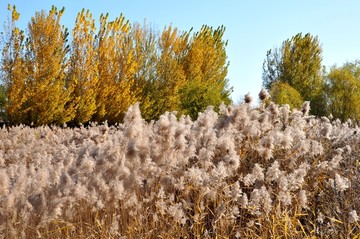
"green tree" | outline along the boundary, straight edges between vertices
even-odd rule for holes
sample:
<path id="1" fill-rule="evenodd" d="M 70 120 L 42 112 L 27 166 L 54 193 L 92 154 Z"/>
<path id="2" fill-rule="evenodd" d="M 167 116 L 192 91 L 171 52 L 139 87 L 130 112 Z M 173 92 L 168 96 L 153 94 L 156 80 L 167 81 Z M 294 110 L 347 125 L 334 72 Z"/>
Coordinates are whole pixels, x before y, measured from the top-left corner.
<path id="1" fill-rule="evenodd" d="M 203 84 L 200 82 L 195 81 L 187 82 L 186 86 L 180 90 L 180 94 L 183 98 L 181 99 L 180 106 L 183 114 L 188 115 L 193 119 L 195 119 L 198 117 L 198 113 L 204 111 L 209 105 L 213 106 L 218 107 L 221 101 L 222 97 L 221 92 L 217 88 L 210 85 Z"/>
<path id="2" fill-rule="evenodd" d="M 285 83 L 278 81 L 272 84 L 270 91 L 271 99 L 275 102 L 280 105 L 287 104 L 291 107 L 289 108 L 295 108 L 300 109 L 304 101 L 299 92 L 295 89 L 285 82 Z"/>
<path id="3" fill-rule="evenodd" d="M 5 85 L 0 85 L 0 121 L 6 121 L 7 119 L 5 111 L 6 107 L 6 100 L 7 102 L 6 90 L 4 86 Z"/>
<path id="4" fill-rule="evenodd" d="M 326 85 L 326 90 L 328 102 L 328 107 L 330 112 L 334 117 L 339 119 L 343 121 L 350 119 L 360 122 L 360 107 L 359 109 L 360 102 L 360 61 L 356 61 L 352 63 L 349 62 L 340 67 L 333 66 L 327 76 Z"/>
<path id="5" fill-rule="evenodd" d="M 156 34 L 152 28 L 144 22 L 143 26 L 138 23 L 133 24 L 127 37 L 129 42 L 133 42 L 134 55 L 133 56 L 138 65 L 137 71 L 134 73 L 135 85 L 137 89 L 139 102 L 141 103 L 140 107 L 143 118 L 149 121 L 154 118 L 155 112 L 157 112 L 157 109 L 154 95 L 158 93 L 155 88 L 157 73 L 156 65 L 158 61 L 157 48 L 157 41 Z"/>
<path id="6" fill-rule="evenodd" d="M 216 108 L 223 102 L 228 105 L 231 101 L 230 96 L 232 89 L 228 87 L 227 72 L 229 64 L 227 60 L 226 49 L 227 42 L 223 40 L 225 29 L 223 26 L 214 29 L 208 26 L 203 26 L 200 31 L 195 33 L 189 40 L 188 49 L 184 61 L 184 69 L 186 78 L 186 82 L 180 90 L 181 107 L 180 112 L 187 114 L 191 114 L 193 118 L 197 118 L 197 113 L 204 110 L 210 103 Z"/>
<path id="7" fill-rule="evenodd" d="M 263 86 L 268 89 L 271 89 L 272 84 L 278 81 L 286 83 L 300 93 L 301 97 L 306 101 L 311 101 L 311 113 L 317 115 L 323 115 L 326 113 L 324 109 L 325 102 L 323 93 L 324 81 L 322 73 L 322 67 L 321 63 L 322 59 L 322 49 L 317 37 L 310 34 L 303 35 L 300 33 L 290 39 L 284 41 L 280 49 L 276 48 L 267 52 L 267 56 L 263 65 Z"/>

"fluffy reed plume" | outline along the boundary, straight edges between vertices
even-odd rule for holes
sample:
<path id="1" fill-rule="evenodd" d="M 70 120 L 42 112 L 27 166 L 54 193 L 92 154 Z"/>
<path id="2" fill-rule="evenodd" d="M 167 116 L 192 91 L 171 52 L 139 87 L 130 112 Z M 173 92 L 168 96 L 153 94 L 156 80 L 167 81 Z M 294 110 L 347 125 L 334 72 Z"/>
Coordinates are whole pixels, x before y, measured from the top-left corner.
<path id="1" fill-rule="evenodd" d="M 358 127 L 350 122 L 343 123 L 335 119 L 317 118 L 308 115 L 310 108 L 309 102 L 305 102 L 301 109 L 291 111 L 288 105 L 279 106 L 267 101 L 268 93 L 263 90 L 259 96 L 263 102 L 260 108 L 252 108 L 250 95 L 246 95 L 243 103 L 239 105 L 221 105 L 219 114 L 210 106 L 194 121 L 185 116 L 177 117 L 175 113 L 165 113 L 157 121 L 148 123 L 141 116 L 138 103 L 129 108 L 123 123 L 114 126 L 93 124 L 75 129 L 45 126 L 34 128 L 21 126 L 0 129 L 0 238 L 233 238 L 301 238 L 322 237 L 351 238 L 359 236 L 360 188 L 360 136 Z"/>

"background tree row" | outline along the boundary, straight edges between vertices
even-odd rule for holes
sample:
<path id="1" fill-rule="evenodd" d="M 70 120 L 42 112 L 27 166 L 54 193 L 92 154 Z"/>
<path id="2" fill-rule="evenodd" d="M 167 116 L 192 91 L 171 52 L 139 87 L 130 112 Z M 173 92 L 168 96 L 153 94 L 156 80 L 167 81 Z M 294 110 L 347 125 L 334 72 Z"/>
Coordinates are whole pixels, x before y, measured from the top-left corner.
<path id="1" fill-rule="evenodd" d="M 76 124 L 92 121 L 102 122 L 106 120 L 111 123 L 120 122 L 129 106 L 140 101 L 143 117 L 148 120 L 155 119 L 166 111 L 177 111 L 181 114 L 187 114 L 194 118 L 209 105 L 219 106 L 221 102 L 229 103 L 231 90 L 228 86 L 226 78 L 228 63 L 225 49 L 227 42 L 223 40 L 225 27 L 213 28 L 205 25 L 198 31 L 180 32 L 176 27 L 168 26 L 159 32 L 144 24 L 135 23 L 131 24 L 121 15 L 110 22 L 108 14 L 103 14 L 97 23 L 89 11 L 84 10 L 78 13 L 74 28 L 70 31 L 60 24 L 64 9 L 53 8 L 48 12 L 43 11 L 35 13 L 25 30 L 18 28 L 16 24 L 20 16 L 15 6 L 9 6 L 10 19 L 7 30 L 1 40 L 2 49 L 1 76 L 3 83 L 3 104 L 7 120 L 14 124 L 22 123 L 35 125 L 72 123 Z"/>
<path id="2" fill-rule="evenodd" d="M 311 109 L 311 113 L 317 116 L 328 116 L 330 115 L 343 121 L 350 119 L 360 122 L 360 64 L 358 61 L 345 63 L 343 66 L 332 66 L 327 73 L 322 63 L 322 48 L 317 37 L 310 34 L 304 34 L 300 33 L 284 41 L 280 48 L 275 48 L 268 51 L 263 66 L 263 86 L 269 90 L 273 101 L 278 104 L 289 104 L 291 108 L 300 108 L 304 101 L 310 101 Z"/>

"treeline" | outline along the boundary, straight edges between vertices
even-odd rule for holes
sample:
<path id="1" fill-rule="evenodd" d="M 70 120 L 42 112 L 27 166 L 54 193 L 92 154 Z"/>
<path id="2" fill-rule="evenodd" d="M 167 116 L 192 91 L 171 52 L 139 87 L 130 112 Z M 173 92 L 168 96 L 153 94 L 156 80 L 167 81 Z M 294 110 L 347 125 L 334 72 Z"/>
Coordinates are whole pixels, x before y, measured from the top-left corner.
<path id="1" fill-rule="evenodd" d="M 350 119 L 356 122 L 360 122 L 360 61 L 348 62 L 341 66 L 334 65 L 328 71 L 322 64 L 322 48 L 317 36 L 299 33 L 291 38 L 284 41 L 280 47 L 269 50 L 263 65 L 263 86 L 268 89 L 273 101 L 278 104 L 288 104 L 293 108 L 299 109 L 304 101 L 311 101 L 311 114 L 318 116 L 328 116 L 345 121 Z"/>
<path id="2" fill-rule="evenodd" d="M 228 87 L 226 80 L 228 64 L 225 48 L 227 44 L 223 39 L 225 28 L 222 26 L 215 29 L 205 25 L 197 33 L 192 30 L 181 32 L 173 26 L 165 27 L 160 33 L 145 24 L 131 23 L 121 15 L 111 22 L 108 14 L 101 15 L 97 25 L 90 11 L 83 10 L 78 13 L 74 28 L 70 31 L 60 24 L 65 9 L 58 10 L 55 6 L 48 12 L 37 12 L 31 19 L 26 30 L 19 29 L 16 24 L 20 16 L 15 7 L 9 5 L 10 21 L 1 41 L 2 49 L 1 76 L 3 83 L 1 90 L 1 104 L 5 119 L 12 124 L 31 124 L 35 126 L 46 124 L 78 124 L 92 121 L 113 123 L 122 121 L 125 113 L 130 105 L 140 101 L 142 115 L 147 120 L 156 119 L 166 111 L 177 111 L 181 114 L 186 114 L 194 118 L 209 105 L 218 106 L 222 103 L 230 103 L 230 94 L 232 89 Z"/>
<path id="3" fill-rule="evenodd" d="M 227 43 L 223 38 L 226 29 L 222 26 L 215 29 L 205 25 L 198 31 L 189 30 L 181 32 L 171 25 L 160 31 L 156 31 L 147 25 L 136 23 L 131 24 L 121 15 L 110 22 L 108 14 L 100 16 L 98 23 L 89 11 L 83 10 L 78 13 L 74 28 L 70 31 L 60 23 L 65 9 L 58 10 L 55 6 L 48 12 L 43 11 L 35 13 L 29 22 L 27 29 L 19 29 L 16 24 L 20 16 L 15 6 L 9 6 L 9 21 L 0 43 L 2 55 L 0 66 L 0 101 L 1 119 L 13 124 L 24 124 L 36 126 L 46 124 L 68 124 L 77 125 L 91 121 L 102 122 L 106 120 L 111 124 L 122 121 L 126 110 L 135 103 L 139 101 L 143 117 L 147 120 L 156 119 L 166 111 L 176 111 L 180 114 L 190 115 L 193 119 L 210 104 L 217 108 L 223 101 L 226 105 L 231 102 L 230 95 L 232 88 L 228 86 L 227 73 L 229 63 L 225 50 Z M 341 66 L 334 66 L 327 70 L 322 64 L 322 48 L 317 36 L 300 33 L 284 41 L 280 47 L 268 50 L 263 66 L 263 86 L 270 91 L 271 100 L 278 104 L 289 104 L 291 108 L 300 108 L 304 101 L 311 101 L 311 114 L 318 116 L 332 116 L 343 121 L 350 119 L 360 122 L 360 61 L 348 62 Z"/>

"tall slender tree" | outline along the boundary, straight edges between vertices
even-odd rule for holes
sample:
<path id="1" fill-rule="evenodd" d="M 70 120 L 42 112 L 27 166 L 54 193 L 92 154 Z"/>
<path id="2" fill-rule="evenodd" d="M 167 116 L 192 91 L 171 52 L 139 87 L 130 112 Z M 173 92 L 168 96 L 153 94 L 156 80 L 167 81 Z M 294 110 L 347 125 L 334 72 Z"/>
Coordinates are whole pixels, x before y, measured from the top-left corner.
<path id="1" fill-rule="evenodd" d="M 66 73 L 68 66 L 68 61 L 67 54 L 69 50 L 67 43 L 68 31 L 60 25 L 60 21 L 65 9 L 58 10 L 54 5 L 48 14 L 45 11 L 37 12 L 28 25 L 28 37 L 26 43 L 26 53 L 25 58 L 27 75 L 25 84 L 29 94 L 25 106 L 28 110 L 28 123 L 32 123 L 35 125 L 50 124 L 54 123 L 59 124 L 67 122 L 74 118 L 75 114 L 75 106 L 70 97 L 73 85 L 66 81 Z"/>
<path id="2" fill-rule="evenodd" d="M 209 104 L 217 107 L 223 102 L 227 104 L 231 102 L 230 98 L 231 88 L 228 88 L 227 72 L 229 63 L 228 63 L 225 49 L 227 42 L 223 40 L 225 29 L 226 28 L 222 26 L 215 29 L 211 27 L 204 25 L 199 32 L 196 32 L 189 41 L 187 53 L 183 64 L 186 77 L 186 83 L 180 90 L 180 98 L 182 99 L 180 107 L 183 113 L 191 115 L 192 118 L 196 118 L 198 112 L 203 111 Z"/>
<path id="3" fill-rule="evenodd" d="M 137 101 L 137 95 L 134 78 L 137 67 L 137 63 L 133 57 L 134 51 L 132 48 L 132 43 L 128 41 L 126 36 L 130 29 L 130 23 L 121 15 L 111 22 L 108 21 L 108 14 L 100 16 L 100 28 L 96 37 L 97 39 L 97 46 L 98 70 L 99 80 L 97 86 L 96 100 L 97 108 L 96 112 L 93 116 L 93 120 L 100 122 L 107 120 L 112 123 L 121 121 L 128 107 Z"/>
<path id="4" fill-rule="evenodd" d="M 25 47 L 24 41 L 25 35 L 16 25 L 20 15 L 15 6 L 8 5 L 8 9 L 11 14 L 11 21 L 9 22 L 8 31 L 4 37 L 4 45 L 2 53 L 1 71 L 3 76 L 7 101 L 6 104 L 6 115 L 8 120 L 14 123 L 22 122 L 25 117 L 26 109 L 24 109 L 23 105 L 27 97 L 27 93 L 25 83 L 25 67 L 23 54 Z"/>
<path id="5" fill-rule="evenodd" d="M 138 98 L 140 103 L 140 107 L 142 115 L 146 120 L 154 119 L 155 113 L 157 109 L 154 96 L 158 93 L 155 88 L 156 82 L 157 72 L 156 65 L 158 61 L 157 48 L 157 37 L 155 32 L 145 21 L 142 26 L 138 23 L 133 24 L 128 35 L 128 40 L 133 42 L 134 55 L 133 56 L 138 65 L 137 71 L 135 73 L 135 85 L 138 90 Z"/>
<path id="6" fill-rule="evenodd" d="M 83 9 L 77 16 L 74 28 L 72 32 L 72 44 L 70 60 L 70 68 L 68 76 L 70 82 L 74 83 L 75 87 L 72 98 L 77 104 L 76 107 L 76 114 L 74 120 L 76 124 L 89 121 L 96 110 L 96 88 L 98 81 L 98 62 L 96 56 L 97 52 L 95 46 L 95 22 L 90 12 Z"/>
<path id="7" fill-rule="evenodd" d="M 46 11 L 37 12 L 28 25 L 28 32 L 26 40 L 24 42 L 24 35 L 17 27 L 12 27 L 10 41 L 4 53 L 6 55 L 4 65 L 8 74 L 6 78 L 8 103 L 7 110 L 8 116 L 12 123 L 22 123 L 38 125 L 47 124 L 60 124 L 71 120 L 74 116 L 74 106 L 70 100 L 71 85 L 66 83 L 66 78 L 67 60 L 66 55 L 68 52 L 66 29 L 61 27 L 60 22 L 64 9 L 58 10 L 53 6 L 49 13 L 44 12 Z M 14 6 L 12 9 L 12 24 L 13 26 L 19 16 Z"/>
<path id="8" fill-rule="evenodd" d="M 178 33 L 178 29 L 171 26 L 164 29 L 160 35 L 158 41 L 159 57 L 156 66 L 157 74 L 157 78 L 153 85 L 156 94 L 152 94 L 154 101 L 155 112 L 153 112 L 155 117 L 156 118 L 166 111 L 176 111 L 179 107 L 179 103 L 181 100 L 178 92 L 185 82 L 185 75 L 181 64 L 186 46 L 186 39 Z"/>
<path id="9" fill-rule="evenodd" d="M 283 83 L 286 83 L 300 93 L 303 99 L 307 101 L 311 101 L 311 105 L 312 113 L 318 115 L 325 115 L 324 107 L 325 101 L 323 91 L 324 93 L 324 79 L 322 73 L 322 67 L 321 63 L 322 59 L 322 49 L 317 37 L 310 34 L 303 35 L 300 33 L 289 39 L 284 41 L 280 49 L 276 48 L 267 52 L 267 56 L 263 66 L 263 84 L 267 89 L 271 89 L 273 83 L 279 81 Z"/>

